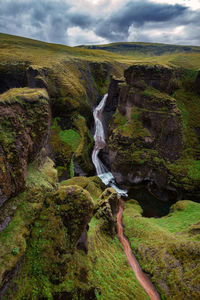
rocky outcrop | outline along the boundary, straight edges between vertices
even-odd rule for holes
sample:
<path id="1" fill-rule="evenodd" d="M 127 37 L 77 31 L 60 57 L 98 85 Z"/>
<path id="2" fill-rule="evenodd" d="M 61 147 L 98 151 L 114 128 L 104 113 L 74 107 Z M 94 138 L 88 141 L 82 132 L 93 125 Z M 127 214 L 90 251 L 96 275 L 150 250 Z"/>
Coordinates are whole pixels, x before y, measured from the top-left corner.
<path id="1" fill-rule="evenodd" d="M 116 214 L 119 208 L 119 201 L 120 197 L 117 193 L 113 188 L 107 188 L 101 195 L 98 200 L 97 204 L 95 205 L 94 212 L 96 218 L 98 219 L 102 219 L 103 221 L 101 225 L 101 230 L 106 233 L 110 235 L 112 237 L 114 237 L 116 233 Z"/>
<path id="2" fill-rule="evenodd" d="M 178 82 L 180 78 L 182 72 L 180 69 L 168 68 L 158 65 L 134 65 L 125 70 L 124 75 L 126 79 L 126 83 L 130 86 L 132 87 L 145 89 L 146 86 L 150 86 L 153 88 L 165 93 L 170 94 L 171 94 L 179 87 Z"/>
<path id="3" fill-rule="evenodd" d="M 63 223 L 67 231 L 68 236 L 69 240 L 69 244 L 72 249 L 75 247 L 82 234 L 86 229 L 86 227 L 92 216 L 94 205 L 91 197 L 89 193 L 85 190 L 80 187 L 75 185 L 70 186 L 60 185 L 58 191 L 52 196 L 55 202 L 59 211 L 59 215 L 61 216 Z"/>
<path id="4" fill-rule="evenodd" d="M 0 64 L 0 93 L 2 93 L 10 89 L 11 88 L 20 87 L 24 87 L 28 85 L 28 82 L 26 74 L 26 70 L 27 66 L 25 62 L 24 63 L 12 64 L 10 63 Z"/>
<path id="5" fill-rule="evenodd" d="M 17 194 L 18 192 L 23 190 L 25 186 L 26 176 L 26 171 L 28 162 L 33 161 L 41 150 L 45 145 L 48 137 L 49 128 L 51 119 L 50 116 L 49 99 L 46 90 L 40 89 L 18 88 L 20 89 L 12 89 L 0 96 L 0 206 L 10 197 Z"/>
<path id="6" fill-rule="evenodd" d="M 118 184 L 131 188 L 137 184 L 146 185 L 151 192 L 157 197 L 165 201 L 170 198 L 175 200 L 182 197 L 182 188 L 173 183 L 182 180 L 171 173 L 174 166 L 178 165 L 183 156 L 184 148 L 190 147 L 189 142 L 185 143 L 184 130 L 184 112 L 182 110 L 180 94 L 176 95 L 176 91 L 182 91 L 183 87 L 181 82 L 186 75 L 182 69 L 172 69 L 159 66 L 151 66 L 137 65 L 131 67 L 125 71 L 125 75 L 126 81 L 118 83 L 116 92 L 118 95 L 118 105 L 108 132 L 108 139 L 109 155 L 111 170 Z M 116 82 L 111 82 L 115 90 L 116 88 Z M 195 190 L 197 186 L 193 186 L 191 189 Z M 109 90 L 112 90 L 112 85 Z"/>
<path id="7" fill-rule="evenodd" d="M 124 79 L 117 79 L 116 77 L 112 76 L 111 76 L 110 80 L 110 84 L 108 90 L 108 95 L 104 109 L 104 111 L 109 113 L 110 112 L 114 113 L 116 110 L 118 103 L 118 99 L 120 91 L 120 87 L 119 84 L 124 82 Z"/>

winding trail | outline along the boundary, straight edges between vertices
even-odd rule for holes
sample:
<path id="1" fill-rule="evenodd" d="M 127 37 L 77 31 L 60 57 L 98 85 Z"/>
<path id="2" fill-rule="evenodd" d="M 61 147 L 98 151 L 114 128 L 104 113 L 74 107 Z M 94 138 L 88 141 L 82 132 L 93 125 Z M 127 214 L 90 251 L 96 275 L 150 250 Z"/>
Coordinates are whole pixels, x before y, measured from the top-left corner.
<path id="1" fill-rule="evenodd" d="M 123 230 L 122 220 L 123 216 L 123 202 L 124 201 L 120 200 L 120 205 L 119 210 L 117 214 L 117 230 L 119 239 L 121 243 L 122 244 L 128 261 L 135 274 L 137 279 L 140 284 L 144 289 L 149 296 L 151 300 L 159 300 L 161 299 L 155 288 L 148 277 L 147 276 L 142 270 L 140 266 L 132 252 L 130 245 L 127 239 L 124 235 Z"/>
<path id="2" fill-rule="evenodd" d="M 106 102 L 108 94 L 105 94 L 99 104 L 95 109 L 93 113 L 94 118 L 95 122 L 95 132 L 94 136 L 95 144 L 92 155 L 92 160 L 95 166 L 97 174 L 105 184 L 110 186 L 114 188 L 120 196 L 127 197 L 127 191 L 119 189 L 116 184 L 113 174 L 107 170 L 106 166 L 103 163 L 98 156 L 100 150 L 104 148 L 106 144 L 104 130 L 102 120 L 103 122 L 103 112 Z M 137 261 L 131 250 L 130 244 L 125 236 L 124 237 L 123 230 L 122 220 L 123 216 L 123 201 L 121 198 L 120 203 L 119 211 L 117 214 L 117 227 L 118 235 L 119 239 L 122 244 L 128 261 L 135 274 L 137 279 L 140 284 L 144 289 L 149 296 L 151 300 L 160 300 L 160 297 L 150 280 L 145 274 L 142 270 Z"/>

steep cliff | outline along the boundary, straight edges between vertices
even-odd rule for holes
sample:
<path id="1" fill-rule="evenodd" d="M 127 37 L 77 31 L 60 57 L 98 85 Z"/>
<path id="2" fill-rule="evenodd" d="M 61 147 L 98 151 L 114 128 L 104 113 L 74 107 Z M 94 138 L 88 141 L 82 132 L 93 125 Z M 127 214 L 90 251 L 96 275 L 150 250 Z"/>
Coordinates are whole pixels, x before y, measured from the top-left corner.
<path id="1" fill-rule="evenodd" d="M 19 89 L 12 89 L 0 95 L 0 205 L 2 205 L 8 198 L 17 194 L 25 188 L 27 164 L 35 159 L 40 152 L 42 148 L 46 146 L 51 119 L 48 93 L 43 89 L 17 88 Z"/>
<path id="2" fill-rule="evenodd" d="M 197 187 L 200 179 L 198 174 L 192 171 L 193 167 L 199 163 L 199 134 L 198 130 L 199 122 L 200 110 L 199 106 L 200 100 L 195 91 L 195 84 L 196 72 L 191 71 L 180 68 L 168 68 L 157 65 L 153 66 L 149 65 L 135 65 L 125 70 L 125 81 L 117 83 L 117 91 L 116 89 L 116 79 L 111 80 L 110 92 L 114 88 L 117 92 L 118 98 L 117 109 L 113 117 L 108 133 L 108 140 L 109 154 L 111 169 L 115 177 L 118 184 L 124 185 L 130 188 L 137 184 L 145 185 L 158 199 L 167 200 L 170 198 L 175 200 L 181 198 L 183 194 L 189 195 L 198 199 L 199 193 Z M 117 101 L 113 97 L 109 96 L 108 101 Z"/>

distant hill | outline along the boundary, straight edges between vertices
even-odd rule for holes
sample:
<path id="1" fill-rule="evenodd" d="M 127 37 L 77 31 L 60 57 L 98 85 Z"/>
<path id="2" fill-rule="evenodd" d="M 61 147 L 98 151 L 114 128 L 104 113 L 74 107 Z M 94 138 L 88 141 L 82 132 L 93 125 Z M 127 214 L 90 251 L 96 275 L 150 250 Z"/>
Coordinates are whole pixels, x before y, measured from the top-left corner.
<path id="1" fill-rule="evenodd" d="M 188 46 L 174 45 L 168 44 L 154 43 L 132 42 L 123 42 L 121 43 L 115 43 L 100 45 L 82 45 L 77 47 L 79 47 L 89 49 L 100 50 L 104 50 L 124 55 L 140 55 L 141 57 L 142 53 L 144 56 L 148 55 L 152 55 L 152 56 L 156 55 L 171 54 L 183 52 L 184 53 L 196 53 L 194 52 L 200 53 L 200 47 L 194 46 Z"/>

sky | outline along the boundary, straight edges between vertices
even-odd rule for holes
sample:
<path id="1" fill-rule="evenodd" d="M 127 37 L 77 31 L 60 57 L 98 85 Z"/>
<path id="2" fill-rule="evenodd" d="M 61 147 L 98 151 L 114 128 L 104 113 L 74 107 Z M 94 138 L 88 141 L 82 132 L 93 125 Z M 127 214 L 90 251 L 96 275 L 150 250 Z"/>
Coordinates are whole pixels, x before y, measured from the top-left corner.
<path id="1" fill-rule="evenodd" d="M 0 32 L 27 37 L 47 42 L 63 44 L 71 46 L 79 45 L 98 44 L 104 44 L 114 42 L 151 42 L 200 46 L 200 0 L 99 0 L 4 0 L 0 0 Z"/>

